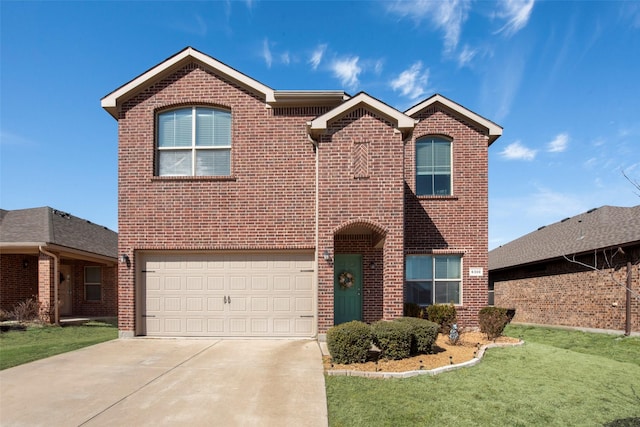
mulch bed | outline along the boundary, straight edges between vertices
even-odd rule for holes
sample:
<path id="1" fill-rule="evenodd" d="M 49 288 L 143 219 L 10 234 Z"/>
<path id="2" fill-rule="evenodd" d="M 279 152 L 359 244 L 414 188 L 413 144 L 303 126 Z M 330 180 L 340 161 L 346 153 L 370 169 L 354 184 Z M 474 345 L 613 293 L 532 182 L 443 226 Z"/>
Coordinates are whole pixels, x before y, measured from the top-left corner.
<path id="1" fill-rule="evenodd" d="M 331 364 L 331 356 L 323 356 L 324 370 L 344 370 L 378 372 L 402 372 L 422 370 L 429 370 L 444 366 L 466 362 L 475 358 L 479 349 L 484 345 L 492 343 L 518 344 L 519 339 L 502 336 L 493 341 L 487 339 L 485 334 L 478 332 L 463 332 L 456 346 L 451 344 L 447 335 L 439 335 L 433 348 L 434 354 L 423 354 L 400 360 L 391 360 L 379 359 L 380 353 L 372 351 L 369 356 L 370 360 L 365 363 L 345 364 Z"/>

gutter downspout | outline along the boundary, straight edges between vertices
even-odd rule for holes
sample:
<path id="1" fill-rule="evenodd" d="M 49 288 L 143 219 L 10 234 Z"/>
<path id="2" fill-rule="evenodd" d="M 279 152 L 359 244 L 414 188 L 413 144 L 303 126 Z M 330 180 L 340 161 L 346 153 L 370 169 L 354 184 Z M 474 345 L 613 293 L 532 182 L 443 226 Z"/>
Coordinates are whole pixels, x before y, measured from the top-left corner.
<path id="1" fill-rule="evenodd" d="M 316 276 L 316 336 L 318 336 L 319 310 L 318 298 L 319 274 L 319 221 L 319 143 L 311 137 L 309 124 L 308 122 L 307 131 L 307 135 L 309 140 L 314 147 L 315 155 L 315 254 Z"/>
<path id="2" fill-rule="evenodd" d="M 59 314 L 58 299 L 59 281 L 58 270 L 59 258 L 54 254 L 45 250 L 42 246 L 39 246 L 39 250 L 44 254 L 53 258 L 54 260 L 54 320 L 55 324 L 59 326 Z"/>

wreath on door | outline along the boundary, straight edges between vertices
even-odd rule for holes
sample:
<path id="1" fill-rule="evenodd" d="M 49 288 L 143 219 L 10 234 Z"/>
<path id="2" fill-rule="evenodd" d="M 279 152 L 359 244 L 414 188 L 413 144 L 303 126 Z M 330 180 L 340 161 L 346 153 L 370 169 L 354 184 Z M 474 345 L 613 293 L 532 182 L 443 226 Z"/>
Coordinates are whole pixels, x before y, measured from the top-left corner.
<path id="1" fill-rule="evenodd" d="M 339 275 L 339 281 L 340 287 L 344 290 L 351 288 L 354 284 L 354 277 L 352 273 L 345 271 Z"/>

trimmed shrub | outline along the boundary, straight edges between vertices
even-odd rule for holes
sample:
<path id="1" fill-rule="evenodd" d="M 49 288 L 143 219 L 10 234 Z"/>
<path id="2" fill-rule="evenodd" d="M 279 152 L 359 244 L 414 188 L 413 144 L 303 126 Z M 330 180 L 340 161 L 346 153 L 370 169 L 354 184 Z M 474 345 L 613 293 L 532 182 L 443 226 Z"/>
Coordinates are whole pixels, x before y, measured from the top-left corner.
<path id="1" fill-rule="evenodd" d="M 427 307 L 427 316 L 428 320 L 439 325 L 439 333 L 448 335 L 453 324 L 457 322 L 457 312 L 453 303 L 449 304 L 435 304 Z"/>
<path id="2" fill-rule="evenodd" d="M 501 335 L 505 327 L 510 321 L 510 314 L 508 309 L 493 306 L 489 306 L 481 309 L 479 313 L 479 319 L 480 331 L 487 335 L 487 339 L 494 340 Z"/>
<path id="3" fill-rule="evenodd" d="M 419 305 L 414 303 L 404 303 L 404 316 L 408 317 L 419 318 L 421 317 L 422 311 Z"/>
<path id="4" fill-rule="evenodd" d="M 410 326 L 411 338 L 411 354 L 427 354 L 433 352 L 433 345 L 437 338 L 439 327 L 440 326 L 428 320 L 409 317 L 404 317 L 402 318 L 395 319 L 395 321 L 408 324 Z"/>
<path id="5" fill-rule="evenodd" d="M 328 330 L 326 336 L 328 349 L 331 355 L 333 362 L 342 364 L 359 363 L 365 362 L 371 348 L 372 338 L 372 334 L 371 327 L 364 322 L 356 321 L 352 321 L 332 327 Z"/>
<path id="6" fill-rule="evenodd" d="M 373 339 L 375 344 L 381 351 L 381 356 L 388 359 L 397 360 L 406 358 L 410 356 L 411 350 L 412 336 L 411 331 L 412 329 L 409 323 L 403 322 L 385 321 L 381 320 L 372 324 Z"/>

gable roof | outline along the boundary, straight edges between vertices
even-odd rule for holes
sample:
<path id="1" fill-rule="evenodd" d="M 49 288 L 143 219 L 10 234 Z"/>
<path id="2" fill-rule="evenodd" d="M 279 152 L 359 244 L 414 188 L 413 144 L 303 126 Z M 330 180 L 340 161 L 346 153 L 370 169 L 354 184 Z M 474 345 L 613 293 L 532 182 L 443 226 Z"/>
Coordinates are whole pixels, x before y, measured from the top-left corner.
<path id="1" fill-rule="evenodd" d="M 486 129 L 489 137 L 489 146 L 502 135 L 503 128 L 495 123 L 481 116 L 453 101 L 439 94 L 435 94 L 406 111 L 405 114 L 412 117 L 421 111 L 435 104 L 438 104 L 445 107 L 453 113 L 463 117 Z"/>
<path id="2" fill-rule="evenodd" d="M 101 106 L 111 114 L 114 118 L 118 119 L 118 106 L 125 100 L 129 98 L 152 83 L 161 79 L 167 76 L 191 62 L 195 61 L 211 69 L 255 93 L 261 95 L 267 103 L 275 102 L 274 90 L 242 73 L 215 59 L 191 47 L 186 48 L 158 64 L 104 97 L 101 99 Z"/>
<path id="3" fill-rule="evenodd" d="M 107 228 L 49 207 L 35 208 L 8 211 L 3 209 L 0 213 L 0 247 L 5 252 L 11 248 L 28 247 L 35 247 L 49 245 L 55 245 L 87 253 L 117 259 L 118 234 Z"/>
<path id="4" fill-rule="evenodd" d="M 541 228 L 504 245 L 489 252 L 489 270 L 503 269 L 526 264 L 530 264 L 569 255 L 584 253 L 595 250 L 640 243 L 640 205 L 632 207 L 603 206 Z"/>
<path id="5" fill-rule="evenodd" d="M 364 92 L 360 92 L 355 96 L 349 99 L 333 109 L 309 122 L 308 125 L 310 133 L 318 133 L 327 129 L 328 123 L 338 118 L 359 107 L 364 106 L 380 114 L 396 124 L 397 128 L 402 131 L 407 131 L 414 128 L 416 120 L 402 113 L 394 108 L 371 96 Z"/>

